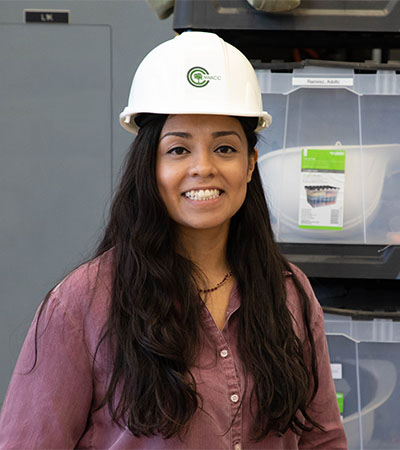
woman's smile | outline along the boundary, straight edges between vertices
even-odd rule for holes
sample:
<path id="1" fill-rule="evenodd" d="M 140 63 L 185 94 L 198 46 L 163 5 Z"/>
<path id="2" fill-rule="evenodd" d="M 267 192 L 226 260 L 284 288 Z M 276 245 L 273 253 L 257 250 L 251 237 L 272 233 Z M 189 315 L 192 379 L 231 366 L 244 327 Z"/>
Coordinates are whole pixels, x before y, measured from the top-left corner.
<path id="1" fill-rule="evenodd" d="M 198 201 L 208 201 L 213 200 L 219 198 L 222 194 L 224 192 L 219 189 L 207 188 L 205 189 L 193 189 L 184 193 L 183 195 L 187 198 L 191 200 Z"/>

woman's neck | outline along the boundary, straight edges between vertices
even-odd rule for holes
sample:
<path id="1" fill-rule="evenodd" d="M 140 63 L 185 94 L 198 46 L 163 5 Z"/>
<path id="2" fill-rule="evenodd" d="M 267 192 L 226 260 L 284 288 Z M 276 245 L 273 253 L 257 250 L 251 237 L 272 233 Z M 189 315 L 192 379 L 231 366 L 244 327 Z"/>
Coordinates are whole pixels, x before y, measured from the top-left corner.
<path id="1" fill-rule="evenodd" d="M 182 229 L 180 235 L 181 241 L 184 251 L 187 256 L 207 277 L 211 281 L 213 281 L 230 270 L 226 258 L 226 250 L 229 228 L 227 227 L 224 229 L 202 230 Z"/>

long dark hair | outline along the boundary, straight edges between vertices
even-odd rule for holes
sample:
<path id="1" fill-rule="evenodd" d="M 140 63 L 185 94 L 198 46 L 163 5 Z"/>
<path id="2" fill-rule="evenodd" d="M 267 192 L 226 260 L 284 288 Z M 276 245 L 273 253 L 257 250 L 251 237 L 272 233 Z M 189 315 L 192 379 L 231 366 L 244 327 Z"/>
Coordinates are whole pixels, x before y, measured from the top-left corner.
<path id="1" fill-rule="evenodd" d="M 106 341 L 113 347 L 114 357 L 111 376 L 105 396 L 98 408 L 108 405 L 112 419 L 117 423 L 126 425 L 135 436 L 160 434 L 167 438 L 184 432 L 196 410 L 202 406 L 191 371 L 200 341 L 202 304 L 197 291 L 194 274 L 196 269 L 191 261 L 177 252 L 178 235 L 159 194 L 156 182 L 156 153 L 159 137 L 167 116 L 157 115 L 146 118 L 129 152 L 118 191 L 112 205 L 110 219 L 103 238 L 96 252 L 97 257 L 112 248 L 114 253 L 114 269 L 111 304 L 108 318 L 99 345 Z M 306 342 L 310 356 L 304 352 L 302 343 L 294 331 L 291 315 L 286 305 L 285 271 L 291 270 L 289 264 L 281 254 L 274 240 L 260 176 L 256 166 L 243 205 L 231 220 L 227 249 L 227 259 L 237 281 L 242 300 L 239 315 L 238 345 L 245 372 L 254 377 L 254 387 L 251 393 L 257 407 L 254 417 L 254 438 L 260 440 L 273 430 L 283 434 L 288 428 L 297 433 L 310 430 L 314 426 L 321 428 L 307 413 L 307 409 L 318 388 L 315 348 L 310 327 L 309 299 L 294 273 L 293 278 L 302 305 Z M 247 138 L 249 153 L 253 152 L 257 139 L 253 125 L 247 120 L 239 118 Z M 307 421 L 304 425 L 298 416 L 299 410 Z"/>

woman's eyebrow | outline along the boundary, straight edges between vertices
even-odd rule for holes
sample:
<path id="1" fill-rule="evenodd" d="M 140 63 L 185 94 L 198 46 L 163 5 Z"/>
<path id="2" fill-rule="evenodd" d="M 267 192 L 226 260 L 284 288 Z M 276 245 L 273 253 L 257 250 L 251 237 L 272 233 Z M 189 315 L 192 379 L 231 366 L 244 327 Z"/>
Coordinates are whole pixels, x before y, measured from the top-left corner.
<path id="1" fill-rule="evenodd" d="M 242 140 L 240 136 L 237 132 L 232 130 L 233 131 L 219 131 L 212 133 L 212 135 L 214 138 L 227 136 L 232 135 L 236 135 L 239 139 L 241 142 Z"/>
<path id="2" fill-rule="evenodd" d="M 217 131 L 212 133 L 211 136 L 214 138 L 222 137 L 232 135 L 236 135 L 239 139 L 241 142 L 242 140 L 240 136 L 236 131 L 230 130 L 228 131 Z M 193 137 L 190 133 L 178 131 L 172 131 L 163 135 L 160 139 L 160 141 L 166 137 L 169 136 L 175 136 L 189 139 Z"/>
<path id="3" fill-rule="evenodd" d="M 184 138 L 191 138 L 192 136 L 191 134 L 186 132 L 173 131 L 165 134 L 160 138 L 160 141 L 166 137 L 169 136 L 176 136 Z"/>

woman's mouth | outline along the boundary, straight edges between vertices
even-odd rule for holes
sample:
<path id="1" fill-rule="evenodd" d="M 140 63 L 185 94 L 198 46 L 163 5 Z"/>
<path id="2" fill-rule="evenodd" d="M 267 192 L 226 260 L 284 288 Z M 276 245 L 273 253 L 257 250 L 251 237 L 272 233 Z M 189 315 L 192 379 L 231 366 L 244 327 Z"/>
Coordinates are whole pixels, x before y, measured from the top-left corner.
<path id="1" fill-rule="evenodd" d="M 222 193 L 222 191 L 218 189 L 199 189 L 197 190 L 193 190 L 185 192 L 183 195 L 187 198 L 191 200 L 195 200 L 200 201 L 210 200 L 218 198 Z"/>

